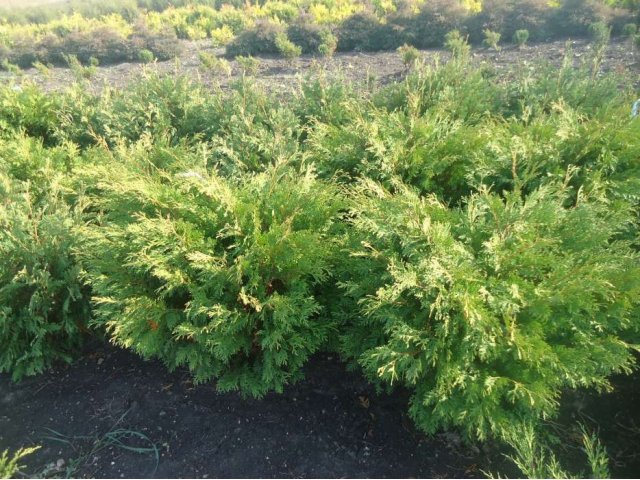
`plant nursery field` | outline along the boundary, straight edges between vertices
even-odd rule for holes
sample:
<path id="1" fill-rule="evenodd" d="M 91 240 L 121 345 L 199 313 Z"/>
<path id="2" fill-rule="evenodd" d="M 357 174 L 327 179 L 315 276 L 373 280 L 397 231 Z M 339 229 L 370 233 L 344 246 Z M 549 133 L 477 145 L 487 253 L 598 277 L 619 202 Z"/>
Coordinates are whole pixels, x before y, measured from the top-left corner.
<path id="1" fill-rule="evenodd" d="M 415 39 L 440 2 L 415 5 L 373 2 L 365 12 L 352 2 L 270 2 L 232 6 L 144 4 L 118 5 L 118 12 L 39 10 L 9 17 L 0 26 L 2 72 L 0 88 L 0 477 L 198 477 L 480 477 L 577 478 L 634 477 L 640 470 L 640 419 L 637 363 L 640 346 L 640 131 L 637 34 L 632 12 L 599 2 L 570 0 L 539 6 L 538 28 L 579 28 L 587 35 L 571 41 L 551 35 L 531 44 L 521 28 L 503 46 L 498 30 L 484 29 L 484 47 L 470 45 L 478 19 L 506 28 L 518 11 L 516 3 L 461 3 L 459 30 L 447 9 L 437 49 Z M 220 19 L 245 21 L 223 46 L 215 44 Z M 301 37 L 299 19 L 311 11 L 317 16 Z M 374 44 L 392 29 L 404 43 Z M 301 46 L 319 24 L 313 54 Z M 355 24 L 365 33 L 350 37 Z M 500 22 L 488 14 L 503 11 Z"/>

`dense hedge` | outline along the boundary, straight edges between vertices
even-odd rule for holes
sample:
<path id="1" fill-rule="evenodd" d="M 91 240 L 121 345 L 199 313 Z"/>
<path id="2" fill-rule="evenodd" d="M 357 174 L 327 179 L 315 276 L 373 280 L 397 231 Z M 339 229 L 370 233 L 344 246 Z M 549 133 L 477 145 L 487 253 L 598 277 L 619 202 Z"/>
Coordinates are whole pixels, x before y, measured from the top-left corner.
<path id="1" fill-rule="evenodd" d="M 80 223 L 79 212 L 65 202 L 63 189 L 61 183 L 63 172 L 71 167 L 72 158 L 78 152 L 73 146 L 65 147 L 44 148 L 38 139 L 20 137 L 0 143 L 0 371 L 10 371 L 14 379 L 40 372 L 59 359 L 70 360 L 76 355 L 90 317 L 89 294 L 80 277 L 80 268 L 72 251 L 78 240 L 72 229 Z"/>
<path id="2" fill-rule="evenodd" d="M 276 0 L 247 4 L 201 0 L 184 6 L 182 1 L 170 7 L 167 2 L 122 0 L 120 4 L 107 7 L 92 2 L 74 7 L 73 14 L 44 16 L 41 23 L 23 23 L 16 17 L 12 22 L 0 24 L 0 62 L 29 67 L 34 62 L 64 64 L 60 53 L 71 53 L 83 60 L 93 57 L 104 63 L 139 61 L 141 50 L 149 50 L 160 60 L 169 59 L 179 52 L 177 39 L 200 40 L 210 38 L 215 47 L 227 45 L 227 56 L 271 54 L 293 55 L 296 47 L 278 48 L 276 38 L 282 43 L 284 34 L 306 54 L 317 54 L 324 49 L 319 48 L 328 33 L 336 34 L 338 51 L 374 51 L 398 48 L 405 43 L 420 48 L 442 47 L 448 31 L 458 30 L 473 43 L 482 43 L 486 29 L 499 33 L 504 41 L 510 41 L 517 30 L 529 30 L 529 39 L 537 41 L 588 36 L 590 25 L 600 21 L 611 24 L 614 35 L 621 33 L 624 25 L 636 20 L 630 11 L 612 7 L 601 0 L 562 0 L 555 6 L 544 0 L 484 0 L 480 11 L 469 7 L 476 2 L 437 0 L 423 2 L 370 2 L 314 0 L 305 3 Z"/>
<path id="3" fill-rule="evenodd" d="M 67 66 L 66 55 L 74 55 L 83 63 L 88 64 L 91 58 L 95 58 L 102 64 L 109 64 L 125 62 L 138 61 L 138 55 L 141 50 L 150 50 L 158 60 L 167 60 L 173 58 L 181 52 L 181 46 L 173 32 L 165 32 L 158 34 L 141 30 L 127 37 L 108 27 L 101 27 L 94 30 L 83 32 L 72 32 L 62 37 L 49 35 L 34 43 L 28 38 L 15 41 L 11 48 L 6 48 L 0 52 L 0 57 L 22 68 L 29 68 L 36 62 L 47 64 L 63 66 Z"/>
<path id="4" fill-rule="evenodd" d="M 382 17 L 372 8 L 366 8 L 346 18 L 337 24 L 335 28 L 338 39 L 338 51 L 374 51 L 394 49 L 406 43 L 419 48 L 442 47 L 448 31 L 457 30 L 468 36 L 470 42 L 480 44 L 484 39 L 484 31 L 488 29 L 500 33 L 503 39 L 510 41 L 517 30 L 527 29 L 531 39 L 537 41 L 582 37 L 589 35 L 589 26 L 597 21 L 611 24 L 614 34 L 621 34 L 623 25 L 634 20 L 628 11 L 612 8 L 596 0 L 563 0 L 558 7 L 550 7 L 549 2 L 542 0 L 485 0 L 481 12 L 471 11 L 461 3 L 442 0 L 424 2 L 417 11 L 406 5 Z M 266 51 L 277 54 L 277 49 L 264 46 L 274 43 L 265 39 L 271 35 L 273 27 L 266 24 L 256 24 L 251 30 L 233 40 L 227 48 L 227 55 L 244 54 L 260 54 Z M 307 39 L 317 36 L 311 28 L 305 35 L 296 34 L 296 27 L 291 28 L 294 42 L 304 46 L 303 52 L 314 53 L 318 51 L 307 46 Z"/>
<path id="5" fill-rule="evenodd" d="M 561 392 L 578 387 L 608 388 L 610 375 L 634 369 L 633 345 L 640 341 L 640 256 L 638 252 L 640 192 L 640 121 L 628 117 L 633 93 L 620 78 L 571 68 L 569 59 L 561 69 L 540 67 L 497 82 L 459 57 L 440 67 L 416 66 L 405 81 L 374 91 L 311 77 L 290 101 L 266 95 L 244 78 L 228 92 L 209 91 L 185 78 L 147 78 L 121 91 L 106 89 L 97 96 L 77 87 L 46 95 L 34 87 L 0 87 L 0 370 L 18 377 L 42 370 L 57 359 L 69 360 L 88 329 L 144 356 L 159 358 L 170 368 L 186 366 L 198 381 L 217 380 L 218 388 L 259 396 L 300 379 L 305 362 L 315 351 L 333 351 L 382 387 L 402 386 L 412 392 L 410 414 L 426 433 L 456 426 L 470 438 L 509 437 L 511 431 L 556 414 Z"/>

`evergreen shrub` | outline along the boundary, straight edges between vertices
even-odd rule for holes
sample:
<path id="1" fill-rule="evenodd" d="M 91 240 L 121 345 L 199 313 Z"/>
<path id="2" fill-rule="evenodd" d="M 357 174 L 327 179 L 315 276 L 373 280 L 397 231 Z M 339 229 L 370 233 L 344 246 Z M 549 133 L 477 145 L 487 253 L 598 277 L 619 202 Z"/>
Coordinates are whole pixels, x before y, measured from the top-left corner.
<path id="1" fill-rule="evenodd" d="M 421 49 L 441 47 L 445 40 L 445 35 L 452 30 L 459 30 L 464 31 L 469 12 L 461 2 L 453 2 L 445 0 L 436 0 L 423 3 L 416 15 L 400 16 L 391 19 L 391 24 L 395 27 L 394 36 L 399 37 L 398 41 L 399 45 L 405 42 Z"/>
<path id="2" fill-rule="evenodd" d="M 525 196 L 517 189 L 502 196 L 484 189 L 469 197 L 462 208 L 449 208 L 433 195 L 421 196 L 397 182 L 393 193 L 370 181 L 365 181 L 355 190 L 353 223 L 360 246 L 355 248 L 343 282 L 346 292 L 360 308 L 352 312 L 351 331 L 343 336 L 343 355 L 356 359 L 372 380 L 413 389 L 409 414 L 428 433 L 457 426 L 471 438 L 506 435 L 514 426 L 555 414 L 562 389 L 584 387 L 609 388 L 608 377 L 615 372 L 629 372 L 635 362 L 631 346 L 625 339 L 636 329 L 640 280 L 640 257 L 630 242 L 620 238 L 634 220 L 631 206 L 622 201 L 611 204 L 598 192 L 582 192 L 577 199 L 563 184 L 549 183 Z"/>
<path id="3" fill-rule="evenodd" d="M 86 322 L 121 346 L 164 361 L 169 367 L 187 366 L 198 381 L 217 379 L 219 388 L 259 396 L 301 378 L 303 364 L 317 351 L 336 350 L 382 388 L 402 387 L 411 391 L 411 415 L 425 432 L 455 427 L 472 437 L 499 436 L 506 440 L 556 413 L 562 390 L 586 387 L 609 389 L 609 376 L 634 368 L 632 351 L 640 342 L 640 275 L 638 209 L 640 202 L 640 123 L 628 115 L 634 91 L 616 74 L 591 75 L 568 55 L 563 65 L 523 69 L 497 81 L 471 64 L 464 34 L 449 35 L 455 61 L 415 66 L 402 82 L 366 90 L 319 72 L 288 98 L 265 93 L 245 77 L 214 93 L 186 77 L 163 77 L 150 73 L 122 90 L 106 87 L 96 95 L 78 84 L 63 92 L 46 92 L 29 83 L 0 86 L 0 366 L 18 378 L 76 353 Z M 530 449 L 522 462 L 543 454 Z M 246 56 L 246 69 L 258 61 Z"/>
<path id="4" fill-rule="evenodd" d="M 288 26 L 286 33 L 289 40 L 301 48 L 302 53 L 307 54 L 317 54 L 320 46 L 324 41 L 327 30 L 327 28 L 308 21 L 302 21 L 303 19 L 302 19 Z"/>
<path id="5" fill-rule="evenodd" d="M 520 29 L 515 32 L 513 38 L 514 43 L 520 48 L 524 47 L 526 44 L 528 40 L 530 35 L 528 30 L 526 29 Z"/>
<path id="6" fill-rule="evenodd" d="M 246 30 L 241 33 L 226 46 L 226 57 L 246 56 L 250 56 L 266 54 L 278 54 L 279 52 L 276 41 L 279 35 L 287 35 L 283 26 L 267 21 L 258 21 L 253 27 Z"/>
<path id="7" fill-rule="evenodd" d="M 57 361 L 71 361 L 81 344 L 90 314 L 88 292 L 81 279 L 80 271 L 72 251 L 76 244 L 74 229 L 80 218 L 65 202 L 57 180 L 49 177 L 50 186 L 38 189 L 28 182 L 17 180 L 0 170 L 0 346 L 0 372 L 9 372 L 14 380 L 43 371 Z"/>
<path id="8" fill-rule="evenodd" d="M 338 39 L 337 48 L 338 51 L 376 51 L 396 48 L 401 45 L 400 36 L 396 34 L 390 25 L 386 24 L 382 24 L 376 15 L 368 11 L 364 11 L 353 15 L 343 21 L 337 28 L 336 35 Z"/>
<path id="9" fill-rule="evenodd" d="M 336 188 L 317 180 L 311 169 L 297 173 L 282 166 L 232 182 L 194 166 L 173 174 L 144 163 L 131 165 L 116 164 L 95 168 L 97 187 L 93 208 L 101 211 L 94 224 L 85 230 L 82 258 L 94 292 L 96 326 L 105 326 L 113 342 L 145 356 L 161 358 L 171 370 L 185 364 L 199 383 L 216 377 L 219 390 L 237 390 L 259 397 L 272 389 L 281 392 L 285 385 L 302 377 L 301 369 L 308 357 L 319 349 L 336 330 L 336 324 L 326 315 L 316 297 L 316 290 L 329 280 L 339 245 L 339 215 L 345 204 Z"/>

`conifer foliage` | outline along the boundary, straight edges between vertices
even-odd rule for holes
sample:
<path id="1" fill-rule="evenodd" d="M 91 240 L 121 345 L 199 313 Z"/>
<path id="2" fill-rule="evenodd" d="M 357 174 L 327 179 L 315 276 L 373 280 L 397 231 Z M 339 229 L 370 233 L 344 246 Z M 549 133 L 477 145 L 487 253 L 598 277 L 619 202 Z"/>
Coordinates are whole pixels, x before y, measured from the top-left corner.
<path id="1" fill-rule="evenodd" d="M 57 360 L 70 361 L 75 355 L 81 343 L 84 329 L 90 315 L 87 292 L 80 279 L 80 271 L 72 253 L 76 241 L 72 231 L 79 217 L 64 201 L 59 185 L 55 179 L 44 193 L 28 182 L 22 182 L 0 173 L 0 346 L 0 372 L 10 372 L 15 379 L 41 372 Z"/>
<path id="2" fill-rule="evenodd" d="M 619 205 L 612 214 L 610 204 L 593 192 L 572 200 L 565 185 L 548 184 L 525 198 L 516 190 L 502 197 L 486 189 L 471 196 L 463 208 L 449 209 L 433 195 L 424 197 L 400 185 L 394 194 L 374 183 L 366 182 L 358 189 L 357 216 L 353 221 L 363 246 L 353 252 L 355 260 L 370 264 L 350 270 L 357 273 L 344 286 L 361 305 L 343 342 L 345 353 L 356 358 L 371 377 L 392 385 L 404 385 L 414 390 L 410 412 L 418 424 L 428 432 L 455 425 L 473 437 L 485 438 L 488 434 L 502 435 L 524 418 L 548 416 L 555 411 L 562 388 L 591 387 L 608 388 L 607 377 L 614 372 L 629 371 L 633 363 L 630 345 L 623 340 L 637 324 L 637 299 L 640 292 L 639 256 L 629 243 L 618 238 L 633 220 L 629 206 Z M 366 270 L 379 272 L 375 275 L 361 275 Z"/>
<path id="3" fill-rule="evenodd" d="M 101 211 L 94 224 L 85 229 L 85 248 L 82 255 L 93 288 L 97 325 L 104 325 L 115 342 L 133 349 L 144 356 L 161 358 L 171 368 L 186 364 L 199 382 L 217 377 L 220 390 L 240 389 L 258 397 L 270 390 L 282 391 L 284 385 L 301 377 L 300 369 L 310 355 L 319 349 L 336 327 L 324 313 L 314 294 L 315 287 L 326 280 L 332 270 L 340 226 L 337 222 L 343 202 L 336 188 L 318 181 L 310 168 L 300 173 L 277 167 L 234 183 L 211 172 L 191 170 L 171 174 L 149 165 L 111 165 L 95 169 L 98 191 L 94 197 L 95 207 Z"/>

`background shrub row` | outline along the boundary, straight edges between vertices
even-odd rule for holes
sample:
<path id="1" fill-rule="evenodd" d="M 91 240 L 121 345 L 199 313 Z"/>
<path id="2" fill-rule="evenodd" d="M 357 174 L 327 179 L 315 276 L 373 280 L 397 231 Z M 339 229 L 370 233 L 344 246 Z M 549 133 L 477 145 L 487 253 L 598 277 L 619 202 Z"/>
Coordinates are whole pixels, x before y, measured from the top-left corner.
<path id="1" fill-rule="evenodd" d="M 623 26 L 634 19 L 628 11 L 613 9 L 598 1 L 586 0 L 564 0 L 559 7 L 549 7 L 547 0 L 485 0 L 481 12 L 472 12 L 462 4 L 443 0 L 432 0 L 423 4 L 417 12 L 407 7 L 399 9 L 382 19 L 371 9 L 357 13 L 345 19 L 335 27 L 339 51 L 374 51 L 394 49 L 404 44 L 412 45 L 418 48 L 432 48 L 444 46 L 445 35 L 452 30 L 459 30 L 471 43 L 481 44 L 486 28 L 499 33 L 509 43 L 517 30 L 529 30 L 529 40 L 538 41 L 584 37 L 589 34 L 589 25 L 598 22 L 610 23 L 614 35 L 622 33 Z M 279 53 L 273 42 L 276 30 L 285 28 L 264 21 L 236 37 L 227 48 L 227 53 L 234 56 L 239 50 L 243 54 Z M 288 27 L 289 36 L 293 35 L 292 40 L 302 46 L 305 53 L 317 53 L 314 43 L 298 43 L 299 39 L 317 39 L 318 26 L 303 17 Z"/>
<path id="2" fill-rule="evenodd" d="M 152 51 L 158 59 L 166 59 L 178 53 L 176 38 L 197 40 L 211 37 L 215 46 L 227 45 L 228 56 L 282 53 L 275 39 L 283 33 L 305 53 L 317 53 L 328 31 L 336 36 L 338 50 L 346 51 L 355 50 L 372 51 L 396 48 L 406 43 L 419 48 L 429 48 L 443 46 L 446 32 L 457 29 L 473 43 L 481 43 L 485 29 L 500 33 L 503 40 L 510 41 L 518 30 L 529 30 L 529 40 L 538 41 L 588 35 L 590 25 L 599 21 L 611 24 L 614 35 L 621 33 L 625 24 L 634 21 L 631 11 L 612 7 L 600 0 L 561 0 L 558 6 L 549 6 L 548 0 L 484 0 L 480 11 L 463 2 L 439 0 L 393 2 L 385 7 L 381 2 L 344 2 L 339 5 L 324 2 L 268 1 L 252 5 L 220 4 L 216 1 L 202 1 L 183 6 L 176 5 L 169 8 L 164 2 L 123 1 L 106 8 L 100 3 L 72 4 L 74 14 L 58 18 L 55 13 L 42 13 L 43 18 L 24 12 L 24 20 L 17 15 L 7 17 L 15 22 L 0 25 L 0 59 L 26 68 L 36 61 L 62 65 L 61 52 L 75 54 L 81 59 L 95 57 L 102 63 L 137 61 L 140 49 Z M 46 23 L 18 23 L 22 20 L 39 21 Z"/>
<path id="3" fill-rule="evenodd" d="M 151 51 L 155 59 L 166 60 L 173 58 L 181 52 L 181 46 L 173 32 L 154 33 L 142 30 L 126 37 L 108 27 L 102 27 L 97 29 L 81 32 L 72 32 L 62 37 L 50 35 L 44 37 L 35 43 L 29 38 L 15 39 L 11 46 L 0 49 L 0 57 L 22 68 L 29 68 L 36 62 L 66 67 L 68 63 L 64 56 L 75 55 L 83 64 L 88 64 L 91 58 L 95 58 L 102 64 L 109 64 L 135 61 L 139 61 L 139 51 L 146 50 Z"/>

